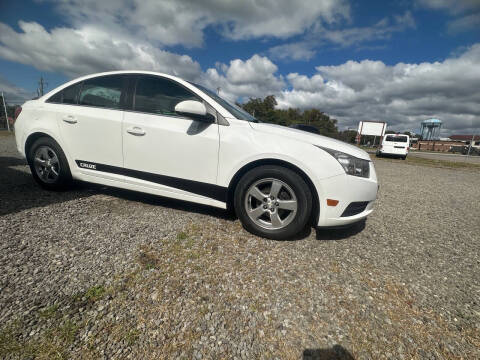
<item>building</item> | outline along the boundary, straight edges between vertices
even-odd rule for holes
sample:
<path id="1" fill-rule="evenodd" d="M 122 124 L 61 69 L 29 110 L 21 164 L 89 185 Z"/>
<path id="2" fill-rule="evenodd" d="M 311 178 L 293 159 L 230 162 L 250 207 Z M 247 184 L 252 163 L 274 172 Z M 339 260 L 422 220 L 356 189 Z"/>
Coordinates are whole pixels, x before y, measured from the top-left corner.
<path id="1" fill-rule="evenodd" d="M 474 143 L 475 141 L 474 145 L 480 145 L 480 135 L 452 135 L 449 137 L 451 141 L 452 140 L 462 142 L 469 145 L 473 138 Z"/>

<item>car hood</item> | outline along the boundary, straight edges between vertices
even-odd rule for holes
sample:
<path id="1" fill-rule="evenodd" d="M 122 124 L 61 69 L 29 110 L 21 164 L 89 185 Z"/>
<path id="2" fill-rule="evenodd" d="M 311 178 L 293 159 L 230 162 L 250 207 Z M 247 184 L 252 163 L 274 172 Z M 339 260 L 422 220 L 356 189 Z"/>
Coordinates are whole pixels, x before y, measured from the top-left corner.
<path id="1" fill-rule="evenodd" d="M 269 123 L 258 123 L 250 122 L 251 125 L 254 130 L 268 134 L 273 134 L 286 137 L 300 141 L 346 153 L 346 154 L 370 161 L 370 157 L 367 152 L 353 145 L 331 138 L 321 135 L 310 133 L 305 131 Z"/>

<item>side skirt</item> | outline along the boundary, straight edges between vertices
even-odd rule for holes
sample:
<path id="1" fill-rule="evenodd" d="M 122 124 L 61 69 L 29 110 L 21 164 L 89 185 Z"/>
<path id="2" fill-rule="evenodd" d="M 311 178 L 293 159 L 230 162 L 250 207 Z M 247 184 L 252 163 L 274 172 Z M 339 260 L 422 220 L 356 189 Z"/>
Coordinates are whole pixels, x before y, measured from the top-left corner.
<path id="1" fill-rule="evenodd" d="M 79 168 L 95 171 L 120 175 L 138 179 L 163 185 L 206 197 L 215 200 L 226 203 L 227 199 L 227 188 L 217 185 L 179 178 L 163 175 L 151 173 L 103 164 L 99 164 L 81 160 L 74 160 Z"/>

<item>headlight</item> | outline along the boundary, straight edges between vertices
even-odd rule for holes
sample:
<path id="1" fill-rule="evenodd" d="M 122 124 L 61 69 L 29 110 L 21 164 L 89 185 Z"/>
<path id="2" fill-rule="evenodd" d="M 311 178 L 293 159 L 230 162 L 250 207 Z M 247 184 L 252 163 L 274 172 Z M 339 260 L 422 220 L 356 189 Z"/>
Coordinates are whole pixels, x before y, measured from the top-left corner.
<path id="1" fill-rule="evenodd" d="M 335 158 L 340 164 L 344 169 L 346 173 L 350 175 L 368 178 L 369 176 L 370 165 L 370 161 L 358 158 L 355 157 L 342 152 L 322 147 L 318 146 L 318 147 L 327 152 Z"/>

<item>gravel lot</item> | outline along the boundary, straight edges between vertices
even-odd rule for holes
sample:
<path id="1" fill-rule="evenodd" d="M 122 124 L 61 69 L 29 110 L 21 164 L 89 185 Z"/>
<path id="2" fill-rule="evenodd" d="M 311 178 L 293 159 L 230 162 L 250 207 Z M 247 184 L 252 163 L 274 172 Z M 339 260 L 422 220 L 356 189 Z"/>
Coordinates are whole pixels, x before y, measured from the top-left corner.
<path id="1" fill-rule="evenodd" d="M 410 165 L 400 160 L 375 160 L 380 183 L 380 192 L 375 211 L 365 224 L 343 231 L 311 231 L 301 240 L 281 242 L 257 238 L 244 231 L 239 222 L 220 210 L 126 191 L 83 185 L 64 193 L 46 192 L 36 186 L 24 162 L 17 157 L 12 136 L 0 136 L 0 358 L 189 358 L 370 359 L 407 359 L 480 358 L 480 172 L 476 170 L 458 170 Z"/>

